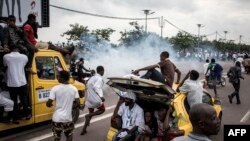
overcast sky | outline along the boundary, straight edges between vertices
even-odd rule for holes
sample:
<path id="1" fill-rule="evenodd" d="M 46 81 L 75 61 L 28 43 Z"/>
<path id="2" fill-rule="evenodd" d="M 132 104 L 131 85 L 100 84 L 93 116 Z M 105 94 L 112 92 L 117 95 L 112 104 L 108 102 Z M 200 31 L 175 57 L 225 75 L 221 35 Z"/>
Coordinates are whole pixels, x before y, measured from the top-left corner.
<path id="1" fill-rule="evenodd" d="M 197 23 L 205 25 L 200 31 L 201 35 L 213 33 L 217 30 L 222 37 L 218 36 L 218 38 L 224 38 L 224 30 L 229 31 L 226 39 L 233 40 L 237 43 L 239 42 L 239 35 L 243 35 L 242 40 L 250 44 L 250 30 L 249 26 L 250 20 L 250 0 L 50 0 L 50 4 L 76 10 L 97 14 L 119 17 L 140 18 L 146 17 L 142 10 L 145 9 L 149 9 L 155 12 L 155 13 L 147 17 L 158 17 L 162 16 L 182 29 L 194 34 L 198 34 L 198 30 Z M 112 42 L 116 43 L 120 36 L 119 32 L 130 29 L 129 22 L 128 20 L 120 20 L 101 18 L 70 12 L 50 7 L 50 27 L 39 29 L 39 39 L 43 41 L 51 41 L 55 43 L 59 41 L 66 41 L 66 38 L 60 36 L 63 32 L 69 29 L 69 24 L 79 23 L 84 26 L 88 26 L 90 30 L 101 28 L 111 28 L 117 31 L 111 37 Z M 170 37 L 176 34 L 178 30 L 166 22 L 163 31 L 163 37 Z M 148 31 L 160 34 L 159 24 L 158 20 L 148 20 Z M 145 21 L 139 21 L 139 25 L 145 25 Z M 215 39 L 215 35 L 208 37 L 211 39 Z"/>

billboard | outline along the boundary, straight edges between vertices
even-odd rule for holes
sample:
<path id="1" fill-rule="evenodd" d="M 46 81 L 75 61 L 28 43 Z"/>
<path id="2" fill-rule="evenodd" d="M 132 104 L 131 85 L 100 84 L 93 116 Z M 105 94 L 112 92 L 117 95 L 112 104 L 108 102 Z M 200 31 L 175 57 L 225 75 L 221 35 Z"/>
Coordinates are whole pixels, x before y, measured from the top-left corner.
<path id="1" fill-rule="evenodd" d="M 49 25 L 49 0 L 0 0 L 0 17 L 7 17 L 10 15 L 14 15 L 16 18 L 16 23 L 17 25 L 21 25 L 27 20 L 27 16 L 31 13 L 35 14 L 37 17 L 37 21 L 39 24 L 40 25 L 44 27 L 48 27 Z"/>

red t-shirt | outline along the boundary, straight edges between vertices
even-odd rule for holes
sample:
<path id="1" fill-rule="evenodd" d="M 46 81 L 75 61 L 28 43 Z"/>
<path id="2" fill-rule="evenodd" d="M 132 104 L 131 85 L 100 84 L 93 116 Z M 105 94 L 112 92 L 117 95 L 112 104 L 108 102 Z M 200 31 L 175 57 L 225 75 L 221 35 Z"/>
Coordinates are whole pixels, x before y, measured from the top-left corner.
<path id="1" fill-rule="evenodd" d="M 37 42 L 34 36 L 34 32 L 32 27 L 28 24 L 27 23 L 24 27 L 24 31 L 28 33 L 28 40 L 35 46 Z"/>

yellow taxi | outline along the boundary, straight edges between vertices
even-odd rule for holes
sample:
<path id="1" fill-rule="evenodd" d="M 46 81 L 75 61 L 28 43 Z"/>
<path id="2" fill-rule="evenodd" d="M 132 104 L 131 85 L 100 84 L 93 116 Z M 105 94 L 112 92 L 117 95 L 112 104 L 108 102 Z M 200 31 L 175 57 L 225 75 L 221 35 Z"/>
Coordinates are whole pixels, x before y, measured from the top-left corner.
<path id="1" fill-rule="evenodd" d="M 52 119 L 52 115 L 54 111 L 54 107 L 50 108 L 46 107 L 46 101 L 48 100 L 50 91 L 52 87 L 59 84 L 58 79 L 57 81 L 57 76 L 60 70 L 64 70 L 69 71 L 64 59 L 60 53 L 56 51 L 50 50 L 44 50 L 40 49 L 39 52 L 35 53 L 32 64 L 32 68 L 33 72 L 37 72 L 29 75 L 28 80 L 29 102 L 31 110 L 32 116 L 29 120 L 20 120 L 20 124 L 4 123 L 0 123 L 0 132 L 15 128 L 16 128 L 42 122 L 47 121 Z M 81 105 L 84 105 L 84 95 L 85 85 L 71 78 L 70 83 L 75 86 L 78 90 L 81 99 L 80 101 Z M 74 108 L 72 112 L 73 120 L 75 121 L 78 119 L 79 115 L 79 108 Z M 57 104 L 52 104 L 55 105 Z"/>
<path id="2" fill-rule="evenodd" d="M 177 136 L 186 135 L 192 131 L 192 126 L 189 117 L 188 112 L 190 108 L 187 101 L 186 95 L 181 93 L 177 93 L 173 88 L 169 87 L 164 84 L 154 81 L 146 79 L 136 78 L 113 77 L 106 83 L 110 86 L 117 92 L 117 94 L 121 91 L 132 90 L 136 95 L 137 99 L 136 103 L 144 109 L 149 109 L 156 111 L 162 106 L 171 106 L 173 110 L 171 114 L 171 121 L 172 125 L 169 131 L 168 135 L 169 140 Z M 204 91 L 203 102 L 211 105 L 216 109 L 217 115 L 221 120 L 222 114 L 222 109 L 219 101 L 215 101 L 212 97 L 208 92 Z M 116 125 L 111 122 L 111 126 L 107 134 L 106 141 L 112 141 L 113 138 L 118 131 Z M 174 86 L 175 88 L 178 86 Z"/>

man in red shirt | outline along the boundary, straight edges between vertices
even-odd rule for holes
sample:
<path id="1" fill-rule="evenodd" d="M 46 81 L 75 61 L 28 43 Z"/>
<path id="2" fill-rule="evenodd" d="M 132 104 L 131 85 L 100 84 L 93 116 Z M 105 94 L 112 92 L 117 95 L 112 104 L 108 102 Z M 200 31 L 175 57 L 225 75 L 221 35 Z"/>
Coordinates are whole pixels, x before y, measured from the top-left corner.
<path id="1" fill-rule="evenodd" d="M 39 25 L 38 24 L 36 21 L 36 16 L 34 14 L 30 14 L 28 15 L 28 19 L 24 24 L 23 29 L 27 38 L 30 41 L 28 42 L 32 44 L 36 47 L 42 49 L 50 49 L 55 50 L 61 52 L 64 56 L 68 54 L 71 55 L 73 53 L 74 49 L 73 45 L 71 48 L 61 48 L 57 47 L 54 45 L 49 43 L 43 42 L 37 42 L 35 37 L 37 37 L 37 33 L 36 32 Z"/>
<path id="2" fill-rule="evenodd" d="M 138 69 L 133 72 L 134 74 L 138 74 L 140 71 L 144 70 L 148 70 L 148 72 L 141 78 L 151 79 L 155 81 L 157 81 L 165 84 L 171 87 L 172 87 L 174 80 L 175 71 L 177 74 L 177 82 L 175 83 L 179 83 L 181 75 L 181 73 L 179 69 L 169 60 L 169 53 L 166 51 L 165 51 L 161 53 L 160 58 L 160 62 L 154 65 L 152 65 L 139 69 Z M 161 72 L 161 73 L 156 70 L 155 68 L 160 68 Z"/>

